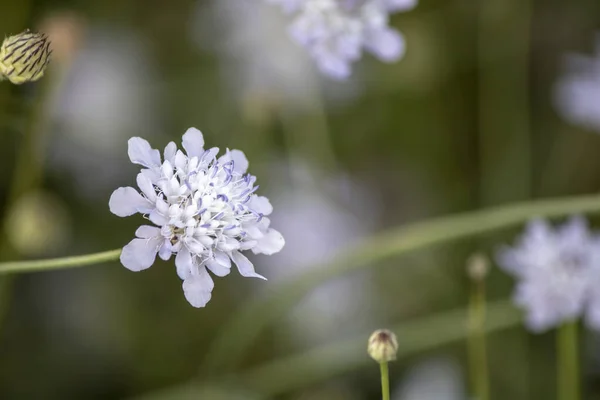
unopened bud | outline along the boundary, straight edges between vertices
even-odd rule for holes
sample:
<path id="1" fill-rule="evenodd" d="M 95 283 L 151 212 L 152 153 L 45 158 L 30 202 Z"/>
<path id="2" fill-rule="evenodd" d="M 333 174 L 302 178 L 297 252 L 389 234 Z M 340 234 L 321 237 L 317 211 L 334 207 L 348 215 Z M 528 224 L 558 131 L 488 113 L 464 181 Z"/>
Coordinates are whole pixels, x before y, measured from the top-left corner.
<path id="1" fill-rule="evenodd" d="M 468 259 L 467 264 L 467 272 L 470 278 L 477 281 L 483 280 L 489 272 L 490 268 L 489 261 L 486 256 L 481 253 L 475 253 Z"/>
<path id="2" fill-rule="evenodd" d="M 379 363 L 389 362 L 395 360 L 398 348 L 398 343 L 395 334 L 388 330 L 382 329 L 374 332 L 370 337 L 368 343 L 368 353 L 373 359 Z"/>
<path id="3" fill-rule="evenodd" d="M 5 39 L 0 48 L 0 77 L 10 80 L 14 84 L 21 84 L 30 81 L 35 81 L 41 78 L 50 60 L 50 56 L 52 52 L 50 48 L 50 42 L 45 34 L 34 33 L 27 30 L 17 35 L 11 36 Z"/>

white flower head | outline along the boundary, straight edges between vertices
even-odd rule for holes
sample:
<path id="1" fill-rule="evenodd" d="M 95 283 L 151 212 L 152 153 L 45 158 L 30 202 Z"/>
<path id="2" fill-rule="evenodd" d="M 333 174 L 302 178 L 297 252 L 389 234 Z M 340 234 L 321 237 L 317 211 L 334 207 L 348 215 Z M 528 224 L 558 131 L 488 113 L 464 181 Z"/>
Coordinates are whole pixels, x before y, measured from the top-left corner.
<path id="1" fill-rule="evenodd" d="M 600 237 L 589 232 L 585 218 L 575 217 L 555 230 L 544 220 L 535 220 L 530 222 L 516 247 L 503 249 L 499 254 L 498 261 L 501 267 L 519 280 L 514 295 L 515 303 L 526 310 L 526 325 L 533 331 L 543 331 L 584 316 L 591 327 L 600 329 L 600 292 L 597 287 L 600 276 Z"/>
<path id="2" fill-rule="evenodd" d="M 562 117 L 571 123 L 584 128 L 600 132 L 600 33 L 596 37 L 596 50 L 594 55 L 590 56 L 578 54 L 568 54 L 565 58 L 565 71 L 556 84 L 554 92 L 554 100 L 557 110 Z"/>
<path id="3" fill-rule="evenodd" d="M 137 184 L 140 190 L 130 187 L 122 187 L 114 191 L 109 202 L 110 211 L 118 216 L 123 217 L 139 213 L 145 215 L 156 226 L 142 225 L 136 230 L 136 238 L 124 247 L 120 259 L 124 266 L 134 272 L 149 268 L 154 262 L 157 254 L 166 261 L 174 254 L 177 273 L 182 280 L 185 297 L 193 307 L 204 307 L 210 299 L 214 283 L 207 270 L 220 277 L 229 274 L 232 260 L 242 276 L 266 279 L 255 272 L 253 264 L 241 252 L 245 250 L 270 255 L 278 252 L 284 247 L 284 239 L 279 232 L 269 227 L 270 222 L 267 217 L 272 211 L 272 206 L 267 198 L 256 195 L 255 177 L 247 173 L 248 162 L 243 152 L 235 149 L 217 159 L 218 148 L 204 149 L 203 133 L 191 127 L 183 136 L 182 144 L 185 152 L 179 150 L 173 141 L 165 147 L 163 161 L 158 150 L 153 149 L 147 141 L 138 137 L 131 138 L 128 143 L 128 153 L 132 162 L 143 167 L 137 177 Z"/>
<path id="4" fill-rule="evenodd" d="M 347 79 L 351 73 L 351 64 L 361 58 L 363 47 L 381 60 L 387 62 L 395 62 L 405 54 L 404 36 L 389 26 L 389 13 L 411 9 L 417 4 L 415 0 L 269 0 L 281 4 L 284 11 L 291 13 L 295 11 L 296 15 L 290 27 L 290 33 L 293 39 L 308 50 L 321 72 L 335 79 Z"/>

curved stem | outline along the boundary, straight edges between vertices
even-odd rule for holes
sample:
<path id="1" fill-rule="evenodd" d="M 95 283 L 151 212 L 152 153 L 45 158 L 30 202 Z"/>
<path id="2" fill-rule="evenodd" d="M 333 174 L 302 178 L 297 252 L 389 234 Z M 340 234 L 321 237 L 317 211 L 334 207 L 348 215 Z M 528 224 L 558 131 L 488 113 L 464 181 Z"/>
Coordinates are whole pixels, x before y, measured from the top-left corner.
<path id="1" fill-rule="evenodd" d="M 117 249 L 108 251 L 78 256 L 74 256 L 50 259 L 28 261 L 12 262 L 6 262 L 0 263 L 0 274 L 19 272 L 29 272 L 44 271 L 68 268 L 79 267 L 117 260 L 121 254 L 121 249 Z"/>
<path id="2" fill-rule="evenodd" d="M 558 217 L 578 213 L 600 213 L 600 195 L 589 195 L 567 198 L 518 203 L 508 206 L 496 207 L 433 219 L 394 229 L 372 237 L 354 246 L 328 262 L 315 267 L 307 268 L 307 272 L 280 285 L 265 298 L 256 298 L 246 302 L 238 313 L 234 314 L 215 337 L 200 371 L 199 376 L 222 373 L 233 368 L 240 360 L 265 327 L 284 314 L 312 289 L 325 281 L 362 267 L 372 266 L 374 262 L 434 245 L 510 227 L 521 223 L 535 216 L 542 217 Z"/>

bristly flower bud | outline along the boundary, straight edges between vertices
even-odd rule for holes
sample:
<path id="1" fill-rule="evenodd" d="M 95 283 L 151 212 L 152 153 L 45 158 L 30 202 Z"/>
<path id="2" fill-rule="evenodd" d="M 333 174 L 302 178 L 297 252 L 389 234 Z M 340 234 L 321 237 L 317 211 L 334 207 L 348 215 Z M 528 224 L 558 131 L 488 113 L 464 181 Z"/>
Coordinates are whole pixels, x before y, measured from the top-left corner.
<path id="1" fill-rule="evenodd" d="M 368 342 L 368 353 L 373 359 L 379 363 L 384 363 L 395 360 L 398 348 L 398 344 L 397 339 L 394 333 L 385 329 L 381 329 L 372 333 Z"/>
<path id="2" fill-rule="evenodd" d="M 0 48 L 0 78 L 4 78 L 9 80 L 14 84 L 20 84 L 31 81 L 35 81 L 41 78 L 50 60 L 50 56 L 52 52 L 50 48 L 50 42 L 45 34 L 34 33 L 27 30 L 19 34 L 6 38 Z"/>

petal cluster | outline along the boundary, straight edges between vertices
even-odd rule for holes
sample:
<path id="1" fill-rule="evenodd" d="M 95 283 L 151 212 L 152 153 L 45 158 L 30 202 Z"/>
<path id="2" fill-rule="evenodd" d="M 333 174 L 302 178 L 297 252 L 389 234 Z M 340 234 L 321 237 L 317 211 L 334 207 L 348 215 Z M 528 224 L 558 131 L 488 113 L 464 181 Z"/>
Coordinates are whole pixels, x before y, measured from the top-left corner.
<path id="1" fill-rule="evenodd" d="M 405 45 L 403 37 L 400 33 L 389 26 L 389 15 L 393 12 L 408 10 L 416 6 L 416 0 L 267 0 L 273 3 L 278 3 L 286 13 L 295 15 L 290 28 L 290 33 L 293 39 L 308 50 L 321 72 L 335 79 L 345 79 L 351 75 L 351 64 L 361 58 L 364 48 L 384 62 L 393 62 L 399 60 L 405 52 Z"/>
<path id="2" fill-rule="evenodd" d="M 575 217 L 558 228 L 554 228 L 545 221 L 537 220 L 531 221 L 516 246 L 501 250 L 498 259 L 500 266 L 519 280 L 513 297 L 515 303 L 527 311 L 526 324 L 533 331 L 540 332 L 583 316 L 592 328 L 600 328 L 600 291 L 597 283 L 600 276 L 600 237 L 590 232 L 584 219 L 579 217 Z"/>
<path id="3" fill-rule="evenodd" d="M 256 195 L 256 178 L 246 172 L 249 163 L 242 151 L 232 150 L 217 158 L 218 148 L 204 149 L 203 135 L 198 129 L 190 128 L 183 136 L 182 144 L 185 151 L 179 150 L 173 141 L 164 148 L 163 160 L 159 151 L 152 148 L 146 140 L 136 137 L 129 139 L 128 153 L 132 162 L 143 166 L 137 177 L 138 189 L 131 187 L 121 187 L 114 191 L 109 202 L 110 211 L 121 218 L 138 213 L 145 215 L 155 226 L 143 225 L 136 230 L 136 238 L 124 247 L 120 258 L 123 265 L 134 272 L 149 268 L 158 256 L 166 261 L 174 254 L 178 276 L 183 280 L 183 289 L 187 300 L 195 307 L 204 307 L 210 299 L 214 283 L 209 271 L 220 277 L 228 275 L 233 261 L 241 275 L 247 277 L 265 278 L 255 272 L 253 264 L 242 252 L 249 249 L 256 254 L 273 254 L 283 249 L 284 239 L 279 232 L 269 227 L 270 222 L 267 216 L 272 212 L 272 207 L 267 198 Z"/>

